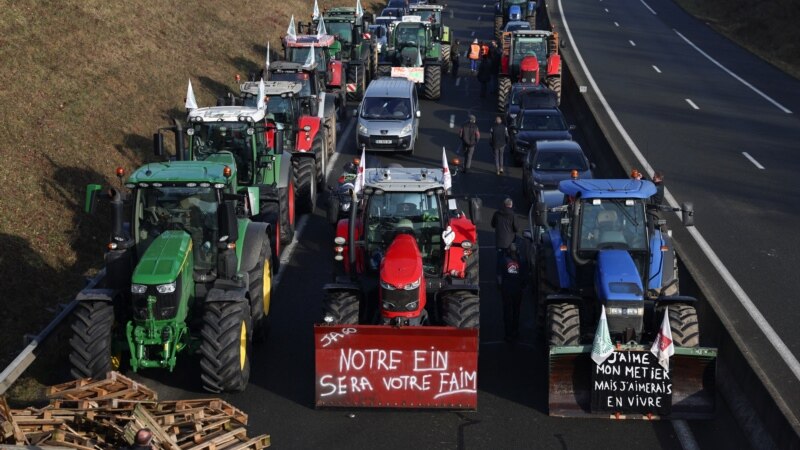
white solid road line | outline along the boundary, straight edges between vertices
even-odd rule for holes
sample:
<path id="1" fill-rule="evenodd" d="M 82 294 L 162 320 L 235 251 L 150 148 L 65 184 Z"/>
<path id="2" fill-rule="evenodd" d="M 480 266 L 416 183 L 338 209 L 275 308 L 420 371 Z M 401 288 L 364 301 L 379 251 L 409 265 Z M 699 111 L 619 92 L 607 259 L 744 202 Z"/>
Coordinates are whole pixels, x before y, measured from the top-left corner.
<path id="1" fill-rule="evenodd" d="M 449 128 L 454 128 L 455 114 L 451 114 L 449 124 Z"/>
<path id="2" fill-rule="evenodd" d="M 691 99 L 687 98 L 685 100 L 693 109 L 698 110 L 700 109 Z"/>
<path id="3" fill-rule="evenodd" d="M 302 235 L 308 221 L 307 213 L 297 220 L 296 225 L 295 234 L 291 243 L 286 246 L 280 258 L 280 268 L 273 278 L 273 285 L 278 286 L 286 268 L 297 246 L 299 239 Z M 347 137 L 351 132 L 357 120 L 356 118 L 353 118 L 348 125 L 342 134 L 337 136 L 337 147 L 336 151 L 327 162 L 326 172 L 325 177 L 327 177 L 333 168 L 337 166 L 338 159 L 340 155 L 343 144 L 347 141 Z M 338 136 L 343 137 L 339 141 Z"/>
<path id="4" fill-rule="evenodd" d="M 788 114 L 792 114 L 792 111 L 782 105 L 733 72 L 702 50 L 691 41 L 675 29 L 673 31 L 688 44 L 714 64 L 720 68 L 732 77 L 746 86 L 784 112 Z"/>
<path id="5" fill-rule="evenodd" d="M 747 152 L 742 152 L 743 155 L 760 170 L 764 170 L 766 168 L 762 165 L 754 158 Z"/>
<path id="6" fill-rule="evenodd" d="M 629 40 L 630 45 L 634 47 L 636 46 L 635 42 L 633 40 Z"/>
<path id="7" fill-rule="evenodd" d="M 696 227 L 688 227 L 687 231 L 691 234 L 710 261 L 734 293 L 739 301 L 762 331 L 798 380 L 800 380 L 800 363 L 777 334 L 736 280 L 700 233 Z M 580 65 L 589 82 L 609 117 L 645 171 L 650 175 L 654 172 L 652 167 L 624 128 L 602 93 L 588 68 L 572 35 L 563 9 L 562 0 L 558 0 L 558 6 L 564 28 Z M 678 208 L 678 203 L 669 191 L 665 188 L 665 198 L 670 206 Z M 672 425 L 676 427 L 675 420 Z M 703 52 L 696 47 L 698 51 Z M 682 38 L 686 39 L 678 33 Z M 724 67 L 717 63 L 720 67 Z"/>
<path id="8" fill-rule="evenodd" d="M 660 69 L 655 65 L 652 65 L 653 69 L 658 73 L 662 73 Z"/>
<path id="9" fill-rule="evenodd" d="M 653 15 L 657 15 L 657 14 L 644 0 L 640 0 L 640 1 Z"/>

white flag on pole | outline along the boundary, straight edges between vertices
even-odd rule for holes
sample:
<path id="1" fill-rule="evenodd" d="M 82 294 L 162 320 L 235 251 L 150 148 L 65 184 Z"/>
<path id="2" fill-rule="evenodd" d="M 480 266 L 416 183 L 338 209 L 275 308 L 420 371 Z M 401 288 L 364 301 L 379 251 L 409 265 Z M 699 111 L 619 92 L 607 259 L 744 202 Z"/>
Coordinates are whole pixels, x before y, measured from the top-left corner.
<path id="1" fill-rule="evenodd" d="M 314 20 L 321 18 L 318 2 L 319 1 L 315 0 L 313 9 L 312 18 Z"/>
<path id="2" fill-rule="evenodd" d="M 363 190 L 365 183 L 365 160 L 366 162 L 365 153 L 365 149 L 362 149 L 362 154 L 360 159 L 356 178 L 354 184 L 354 190 L 356 194 L 357 194 Z"/>
<path id="3" fill-rule="evenodd" d="M 307 48 L 309 48 L 309 54 L 304 64 L 304 67 L 309 68 L 313 67 L 316 61 L 315 60 L 315 47 L 312 45 L 312 46 Z"/>
<path id="4" fill-rule="evenodd" d="M 268 40 L 267 45 L 266 57 L 265 68 L 267 73 L 269 72 L 270 62 L 270 44 Z"/>
<path id="5" fill-rule="evenodd" d="M 296 32 L 294 16 L 292 15 L 291 17 L 289 26 L 287 30 L 287 37 L 294 39 L 296 39 Z"/>
<path id="6" fill-rule="evenodd" d="M 669 358 L 675 353 L 669 320 L 669 309 L 666 307 L 661 327 L 651 348 L 651 353 L 657 357 L 660 365 L 666 370 L 669 371 Z"/>
<path id="7" fill-rule="evenodd" d="M 592 360 L 598 365 L 602 364 L 614 351 L 614 348 L 610 336 L 605 310 L 604 306 L 602 306 L 601 315 L 594 338 L 591 355 Z"/>
<path id="8" fill-rule="evenodd" d="M 356 14 L 359 18 L 363 16 L 364 12 L 360 0 L 357 0 L 356 7 Z"/>
<path id="9" fill-rule="evenodd" d="M 188 110 L 193 110 L 198 108 L 198 107 L 191 83 L 191 80 L 189 80 L 186 97 L 185 102 L 185 108 Z"/>
<path id="10" fill-rule="evenodd" d="M 319 19 L 317 30 L 317 36 L 321 36 L 327 34 L 326 26 L 325 25 L 324 20 L 321 16 Z"/>
<path id="11" fill-rule="evenodd" d="M 449 166 L 447 161 L 447 157 L 445 147 L 443 147 L 442 159 L 443 177 L 443 185 L 445 190 L 451 189 L 452 185 L 452 178 L 451 174 L 449 170 Z"/>
<path id="12" fill-rule="evenodd" d="M 265 84 L 263 78 L 261 78 L 259 83 L 258 90 L 257 109 L 265 109 L 266 107 L 265 94 Z"/>

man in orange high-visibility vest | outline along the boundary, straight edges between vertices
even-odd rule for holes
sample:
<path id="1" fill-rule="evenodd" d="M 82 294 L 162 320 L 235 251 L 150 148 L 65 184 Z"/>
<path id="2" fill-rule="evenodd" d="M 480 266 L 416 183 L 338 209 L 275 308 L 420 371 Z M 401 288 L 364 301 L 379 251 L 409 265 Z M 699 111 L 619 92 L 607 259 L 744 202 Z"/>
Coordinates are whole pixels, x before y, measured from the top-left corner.
<path id="1" fill-rule="evenodd" d="M 470 46 L 468 57 L 470 59 L 470 63 L 471 71 L 473 75 L 477 72 L 478 62 L 480 58 L 480 53 L 481 49 L 477 39 L 477 37 Z"/>

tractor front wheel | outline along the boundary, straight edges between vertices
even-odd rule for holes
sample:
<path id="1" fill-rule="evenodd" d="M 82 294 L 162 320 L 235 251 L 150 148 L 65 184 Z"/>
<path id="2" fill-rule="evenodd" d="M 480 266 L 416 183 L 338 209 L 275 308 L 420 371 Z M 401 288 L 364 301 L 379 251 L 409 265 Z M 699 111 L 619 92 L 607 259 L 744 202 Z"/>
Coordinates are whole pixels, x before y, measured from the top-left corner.
<path id="1" fill-rule="evenodd" d="M 700 343 L 699 323 L 697 313 L 695 307 L 687 304 L 669 304 L 669 320 L 673 341 L 675 346 L 684 347 L 698 347 Z M 656 322 L 657 320 L 655 332 L 662 322 L 665 308 L 657 308 Z"/>
<path id="2" fill-rule="evenodd" d="M 465 276 L 469 283 L 476 285 L 479 285 L 479 247 L 477 242 L 474 242 L 472 249 L 472 254 L 467 257 L 466 266 L 466 272 Z"/>
<path id="3" fill-rule="evenodd" d="M 580 345 L 580 316 L 578 306 L 567 303 L 559 303 L 547 305 L 547 338 L 549 346 L 555 346 Z"/>
<path id="4" fill-rule="evenodd" d="M 327 132 L 326 136 L 328 140 L 326 149 L 328 156 L 332 154 L 336 151 L 337 143 L 337 118 L 335 113 L 326 118 L 326 124 Z"/>
<path id="5" fill-rule="evenodd" d="M 423 90 L 425 98 L 432 100 L 438 100 L 441 96 L 441 81 L 442 67 L 439 65 L 429 65 L 424 67 L 424 90 Z"/>
<path id="6" fill-rule="evenodd" d="M 357 293 L 349 291 L 333 291 L 327 292 L 323 300 L 323 322 L 338 325 L 355 325 L 359 323 L 359 306 L 360 300 Z"/>
<path id="7" fill-rule="evenodd" d="M 498 112 L 503 113 L 505 112 L 508 98 L 511 88 L 511 80 L 506 76 L 502 76 L 498 78 L 497 106 Z"/>
<path id="8" fill-rule="evenodd" d="M 261 340 L 266 337 L 268 329 L 268 318 L 271 301 L 272 288 L 273 266 L 271 262 L 273 257 L 269 237 L 266 236 L 261 246 L 258 262 L 254 268 L 248 272 L 251 313 L 251 318 L 254 329 L 254 335 Z"/>
<path id="9" fill-rule="evenodd" d="M 316 175 L 316 162 L 314 157 L 297 157 L 292 159 L 293 178 L 296 188 L 296 205 L 301 213 L 312 213 L 315 205 L 317 184 Z"/>
<path id="10" fill-rule="evenodd" d="M 294 180 L 289 179 L 288 186 L 279 189 L 279 229 L 280 243 L 286 245 L 292 241 L 295 233 L 295 197 Z"/>
<path id="11" fill-rule="evenodd" d="M 451 48 L 450 44 L 442 44 L 441 47 L 442 58 L 444 70 L 445 73 L 450 73 L 452 69 L 452 63 Z"/>
<path id="12" fill-rule="evenodd" d="M 99 301 L 79 302 L 73 313 L 73 320 L 71 326 L 72 335 L 69 340 L 70 350 L 71 375 L 76 378 L 90 377 L 96 379 L 103 378 L 107 372 L 117 369 L 112 361 L 112 331 L 114 323 L 114 309 L 111 303 Z"/>
<path id="13" fill-rule="evenodd" d="M 250 318 L 250 312 L 246 301 L 238 302 L 209 302 L 204 305 L 203 324 L 201 332 L 200 359 L 202 387 L 206 390 L 214 393 L 227 392 L 239 392 L 244 390 L 248 384 L 250 372 L 250 357 L 252 341 L 252 322 Z"/>
<path id="14" fill-rule="evenodd" d="M 561 102 L 561 74 L 552 76 L 546 78 L 546 83 L 547 87 L 555 92 L 557 96 L 557 102 L 560 106 Z"/>
<path id="15" fill-rule="evenodd" d="M 390 77 L 391 75 L 391 66 L 389 65 L 379 65 L 377 71 L 377 76 L 380 77 Z"/>
<path id="16" fill-rule="evenodd" d="M 451 291 L 442 295 L 441 300 L 441 307 L 442 321 L 445 326 L 450 326 L 460 328 L 479 328 L 480 312 L 479 306 L 480 302 L 479 296 L 470 291 Z"/>

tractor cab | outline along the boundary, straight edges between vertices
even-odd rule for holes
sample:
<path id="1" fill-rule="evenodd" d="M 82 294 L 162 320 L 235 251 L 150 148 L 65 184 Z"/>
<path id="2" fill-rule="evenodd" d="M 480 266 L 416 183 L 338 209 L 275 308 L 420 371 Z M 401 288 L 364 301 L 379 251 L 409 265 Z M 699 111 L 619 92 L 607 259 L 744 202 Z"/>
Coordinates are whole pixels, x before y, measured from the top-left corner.
<path id="1" fill-rule="evenodd" d="M 536 30 L 520 30 L 509 33 L 504 33 L 503 38 L 503 55 L 501 60 L 501 64 L 504 69 L 504 73 L 509 73 L 509 75 L 514 82 L 519 81 L 522 74 L 521 67 L 526 57 L 535 57 L 535 60 L 539 65 L 538 69 L 539 73 L 546 73 L 549 54 L 548 41 L 553 33 Z M 537 69 L 526 68 L 526 72 Z"/>
<path id="2" fill-rule="evenodd" d="M 334 36 L 341 46 L 341 55 L 336 59 L 349 60 L 352 52 L 364 39 L 362 35 L 366 29 L 363 17 L 359 15 L 354 7 L 336 7 L 326 10 L 323 17 L 328 34 Z"/>
<path id="3" fill-rule="evenodd" d="M 442 22 L 442 12 L 444 7 L 441 5 L 418 5 L 420 4 L 410 6 L 411 15 L 420 17 L 421 22 L 430 24 L 432 33 L 435 40 L 445 42 L 449 42 L 450 38 L 449 33 L 449 27 L 444 26 Z"/>
<path id="4" fill-rule="evenodd" d="M 286 60 L 290 62 L 301 64 L 306 64 L 312 60 L 311 52 L 313 51 L 313 61 L 317 63 L 317 70 L 321 71 L 325 71 L 330 56 L 329 51 L 330 47 L 334 44 L 334 37 L 331 35 L 298 35 L 296 36 L 286 36 L 283 42 Z"/>
<path id="5" fill-rule="evenodd" d="M 304 87 L 302 83 L 291 81 L 269 81 L 264 83 L 265 89 L 266 113 L 270 115 L 276 124 L 282 124 L 283 136 L 282 148 L 294 148 L 294 128 L 298 118 L 305 113 L 309 114 L 311 106 L 307 101 L 301 101 Z M 245 104 L 253 104 L 257 103 L 258 83 L 248 82 L 240 86 L 242 95 L 245 99 Z"/>

